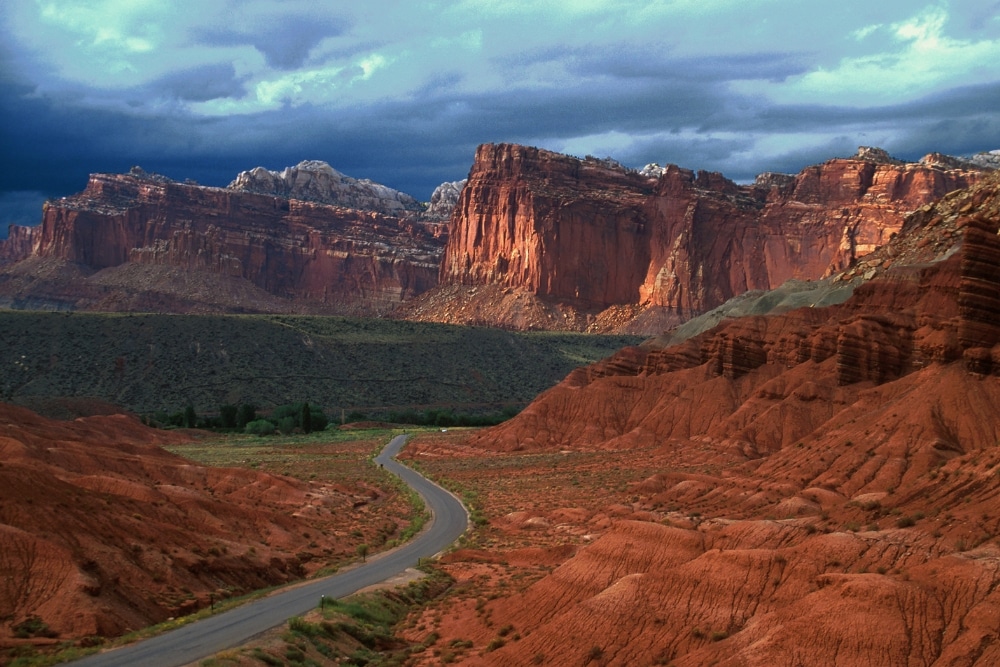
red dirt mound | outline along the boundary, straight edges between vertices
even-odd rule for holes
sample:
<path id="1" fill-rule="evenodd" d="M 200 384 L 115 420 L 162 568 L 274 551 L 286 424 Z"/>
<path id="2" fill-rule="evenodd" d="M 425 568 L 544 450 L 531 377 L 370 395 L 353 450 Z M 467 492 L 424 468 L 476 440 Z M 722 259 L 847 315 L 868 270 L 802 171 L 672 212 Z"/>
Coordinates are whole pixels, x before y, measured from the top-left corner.
<path id="1" fill-rule="evenodd" d="M 5 630 L 35 615 L 62 637 L 112 636 L 197 609 L 216 599 L 305 576 L 320 551 L 330 556 L 348 548 L 329 530 L 333 515 L 349 515 L 354 496 L 330 487 L 244 469 L 203 467 L 159 447 L 189 440 L 190 436 L 151 429 L 124 415 L 86 417 L 70 422 L 51 421 L 23 408 L 0 404 L 0 574 L 0 618 Z"/>

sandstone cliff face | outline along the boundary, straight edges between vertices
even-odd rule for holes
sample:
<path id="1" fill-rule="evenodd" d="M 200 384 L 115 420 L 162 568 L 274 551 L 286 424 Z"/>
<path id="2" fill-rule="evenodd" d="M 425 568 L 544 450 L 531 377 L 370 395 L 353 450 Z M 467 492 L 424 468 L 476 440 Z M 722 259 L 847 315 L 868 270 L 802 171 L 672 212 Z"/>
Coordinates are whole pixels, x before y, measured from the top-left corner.
<path id="1" fill-rule="evenodd" d="M 391 311 L 400 301 L 435 286 L 443 241 L 441 227 L 404 217 L 259 194 L 181 184 L 139 173 L 124 175 L 93 174 L 84 193 L 47 203 L 40 226 L 26 235 L 19 249 L 8 249 L 8 255 L 36 260 L 60 260 L 82 268 L 85 284 L 53 286 L 73 308 L 74 288 L 82 295 L 89 287 L 89 274 L 130 266 L 151 265 L 186 270 L 200 275 L 243 280 L 277 298 L 293 301 L 299 311 L 364 315 L 376 315 Z M 156 292 L 167 288 L 160 284 L 142 284 L 126 283 L 124 290 Z M 242 303 L 236 311 L 274 310 L 273 304 Z M 183 310 L 184 295 L 180 293 L 176 307 Z M 142 305 L 126 299 L 131 310 Z M 32 285 L 36 292 L 45 286 Z"/>
<path id="2" fill-rule="evenodd" d="M 0 241 L 0 265 L 16 261 L 31 255 L 37 250 L 38 234 L 39 227 L 28 227 L 10 224 L 7 239 Z"/>
<path id="3" fill-rule="evenodd" d="M 441 271 L 441 282 L 453 285 L 493 285 L 516 289 L 593 313 L 628 304 L 664 311 L 659 325 L 676 324 L 748 290 L 774 288 L 789 279 L 814 279 L 838 272 L 885 243 L 900 229 L 907 214 L 951 191 L 974 184 L 981 174 L 932 162 L 904 164 L 882 158 L 882 152 L 864 151 L 857 159 L 835 159 L 794 176 L 771 175 L 750 186 L 739 186 L 718 174 L 690 171 L 671 166 L 634 172 L 596 160 L 582 160 L 528 147 L 502 144 L 481 146 L 453 217 Z"/>
<path id="4" fill-rule="evenodd" d="M 965 220 L 958 252 L 937 263 L 893 267 L 878 278 L 860 285 L 846 303 L 825 308 L 802 308 L 774 317 L 746 317 L 723 323 L 680 344 L 663 347 L 654 341 L 642 347 L 624 350 L 604 362 L 572 372 L 561 385 L 544 394 L 513 421 L 481 436 L 495 447 L 511 449 L 535 446 L 622 446 L 623 441 L 645 444 L 698 433 L 747 441 L 762 451 L 777 449 L 810 432 L 830 418 L 829 405 L 821 401 L 808 408 L 796 403 L 797 417 L 787 413 L 789 392 L 777 388 L 806 381 L 827 385 L 826 392 L 843 392 L 842 401 L 861 389 L 891 383 L 936 364 L 957 364 L 978 375 L 1000 375 L 1000 271 L 996 270 L 1000 256 L 999 219 L 984 219 L 981 215 Z M 783 409 L 772 409 L 774 398 L 785 404 Z M 1000 192 L 995 192 L 991 205 L 1000 205 Z"/>

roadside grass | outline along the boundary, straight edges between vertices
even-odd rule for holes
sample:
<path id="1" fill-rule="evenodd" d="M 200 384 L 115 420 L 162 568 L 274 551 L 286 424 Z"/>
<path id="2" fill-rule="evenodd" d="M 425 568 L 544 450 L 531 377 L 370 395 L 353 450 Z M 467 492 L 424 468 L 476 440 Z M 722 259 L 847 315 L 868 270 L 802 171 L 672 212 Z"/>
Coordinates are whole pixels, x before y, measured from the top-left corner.
<path id="1" fill-rule="evenodd" d="M 290 620 L 278 634 L 226 652 L 202 661 L 201 667 L 222 667 L 228 664 L 238 664 L 240 657 L 249 657 L 266 665 L 365 665 L 387 667 L 410 664 L 411 656 L 424 652 L 438 642 L 437 634 L 429 633 L 421 642 L 407 642 L 396 634 L 397 626 L 410 615 L 445 595 L 454 582 L 445 572 L 424 562 L 419 566 L 425 576 L 404 586 L 356 594 L 345 599 L 327 601 L 322 608 Z"/>
<path id="2" fill-rule="evenodd" d="M 397 488 L 396 477 L 372 464 L 371 460 L 391 438 L 403 432 L 397 429 L 347 430 L 332 429 L 308 434 L 263 437 L 244 434 L 226 434 L 211 436 L 187 444 L 168 446 L 168 450 L 202 464 L 217 467 L 242 467 L 295 477 L 299 479 L 353 485 L 361 482 L 380 487 Z M 417 429 L 407 428 L 408 433 Z"/>
<path id="3" fill-rule="evenodd" d="M 301 619 L 293 619 L 277 639 L 261 640 L 235 650 L 242 659 L 253 658 L 257 663 L 294 665 L 329 664 L 385 666 L 411 664 L 415 661 L 450 664 L 521 638 L 514 629 L 496 628 L 492 642 L 477 643 L 440 636 L 433 619 L 443 616 L 445 610 L 464 599 L 478 599 L 476 615 L 489 625 L 488 602 L 525 589 L 552 571 L 553 565 L 513 566 L 500 562 L 489 565 L 492 580 L 471 582 L 457 587 L 447 574 L 448 566 L 424 567 L 432 583 L 435 577 L 445 577 L 446 585 L 427 583 L 427 578 L 402 589 L 379 591 L 337 601 L 328 601 L 322 614 L 317 611 Z M 420 448 L 411 446 L 404 450 L 404 461 L 455 493 L 468 506 L 474 527 L 462 541 L 463 546 L 494 551 L 580 540 L 564 533 L 551 539 L 538 531 L 509 532 L 498 529 L 492 522 L 511 512 L 524 510 L 526 505 L 539 513 L 566 507 L 585 507 L 595 511 L 626 500 L 628 484 L 663 469 L 647 459 L 648 452 L 546 452 L 499 456 L 484 452 L 482 456 L 422 457 L 411 455 Z M 426 429 L 416 434 L 415 443 L 445 439 L 459 441 L 466 433 Z M 223 654 L 203 662 L 204 667 L 222 667 L 232 663 Z M 415 585 L 432 587 L 434 592 L 410 593 Z M 304 441 L 293 438 L 281 447 L 297 447 Z"/>

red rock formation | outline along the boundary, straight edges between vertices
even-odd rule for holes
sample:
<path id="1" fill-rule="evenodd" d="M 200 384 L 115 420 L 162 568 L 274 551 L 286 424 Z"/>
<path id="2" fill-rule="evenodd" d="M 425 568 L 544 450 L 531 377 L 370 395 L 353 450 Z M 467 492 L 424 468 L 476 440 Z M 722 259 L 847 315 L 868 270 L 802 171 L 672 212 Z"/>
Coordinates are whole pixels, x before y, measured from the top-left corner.
<path id="1" fill-rule="evenodd" d="M 490 468 L 528 476 L 521 468 L 535 464 L 535 475 L 599 474 L 604 461 L 627 462 L 643 472 L 602 515 L 575 520 L 532 497 L 523 511 L 491 518 L 487 543 L 501 563 L 508 535 L 524 544 L 551 519 L 547 545 L 580 544 L 573 556 L 526 588 L 503 586 L 433 628 L 448 647 L 464 636 L 487 649 L 463 659 L 463 664 L 629 665 L 940 664 L 992 665 L 1000 660 L 993 610 L 999 602 L 996 496 L 1000 493 L 1000 344 L 1000 282 L 997 278 L 999 187 L 996 183 L 927 208 L 902 236 L 875 254 L 877 276 L 859 287 L 849 301 L 829 308 L 802 308 L 777 316 L 736 318 L 673 347 L 651 342 L 574 373 L 509 422 L 456 443 L 442 443 L 410 454 L 418 461 L 483 452 Z M 883 266 L 889 257 L 918 259 L 918 263 Z M 497 449 L 515 453 L 502 468 Z M 920 255 L 936 245 L 947 251 L 942 254 Z M 956 231 L 962 238 L 957 252 L 950 252 Z M 475 486 L 491 494 L 497 483 Z M 573 456 L 581 468 L 569 472 Z"/>
<path id="2" fill-rule="evenodd" d="M 594 160 L 581 160 L 528 147 L 502 144 L 481 146 L 451 223 L 450 238 L 441 267 L 441 282 L 454 285 L 491 285 L 515 289 L 591 313 L 632 303 L 664 310 L 660 325 L 681 322 L 750 289 L 772 289 L 789 279 L 813 279 L 835 273 L 886 242 L 901 229 L 905 215 L 955 189 L 967 187 L 979 178 L 979 172 L 945 168 L 937 164 L 898 164 L 860 159 L 837 159 L 802 171 L 793 178 L 763 178 L 751 186 L 739 186 L 717 174 L 687 171 L 670 165 L 655 179 Z"/>
<path id="3" fill-rule="evenodd" d="M 0 265 L 13 262 L 29 256 L 37 250 L 38 233 L 39 227 L 27 227 L 16 225 L 10 225 L 7 239 L 0 242 Z"/>
<path id="4" fill-rule="evenodd" d="M 830 419 L 829 406 L 820 401 L 818 412 L 793 400 L 795 420 L 784 410 L 770 410 L 769 399 L 751 410 L 757 390 L 766 399 L 774 390 L 761 388 L 794 378 L 797 387 L 812 373 L 812 382 L 829 382 L 825 392 L 840 393 L 846 401 L 861 387 L 890 383 L 935 363 L 953 363 L 965 352 L 966 364 L 975 372 L 1000 374 L 994 360 L 1000 359 L 1000 322 L 995 313 L 1000 294 L 994 255 L 1000 250 L 995 224 L 966 224 L 961 252 L 944 261 L 919 267 L 897 267 L 882 278 L 861 285 L 847 303 L 827 308 L 802 308 L 776 317 L 749 317 L 726 322 L 679 345 L 662 348 L 654 342 L 642 348 L 624 350 L 603 363 L 576 371 L 505 425 L 473 438 L 503 449 L 639 445 L 703 432 L 711 436 L 744 438 L 761 451 L 775 450 Z M 740 428 L 732 431 L 737 414 Z"/>
<path id="5" fill-rule="evenodd" d="M 46 204 L 41 225 L 18 250 L 5 243 L 7 256 L 24 258 L 26 246 L 30 245 L 31 257 L 65 261 L 81 267 L 87 273 L 129 265 L 156 265 L 244 280 L 280 298 L 294 301 L 302 311 L 373 315 L 387 312 L 401 301 L 435 285 L 442 242 L 439 227 L 377 213 L 249 193 L 181 184 L 143 174 L 119 175 L 94 174 L 83 193 Z M 59 286 L 72 301 L 74 288 L 82 295 L 87 285 L 64 285 Z M 256 310 L 252 304 L 240 304 L 238 311 Z M 160 285 L 143 286 L 154 293 Z"/>
<path id="6" fill-rule="evenodd" d="M 0 262 L 27 257 L 69 262 L 73 268 L 46 266 L 45 275 L 34 275 L 31 265 L 0 274 L 0 303 L 95 309 L 162 309 L 227 310 L 192 293 L 244 293 L 230 285 L 212 289 L 212 275 L 241 280 L 287 303 L 250 296 L 231 311 L 288 311 L 380 315 L 402 306 L 396 317 L 521 328 L 662 331 L 747 291 L 772 289 L 790 279 L 810 280 L 839 272 L 886 243 L 901 228 L 906 214 L 982 177 L 971 165 L 931 156 L 920 163 L 903 164 L 874 149 L 806 169 L 796 176 L 767 174 L 752 185 L 739 186 L 718 174 L 667 167 L 634 172 L 608 161 L 575 158 L 525 146 L 481 145 L 449 226 L 450 241 L 441 257 L 445 229 L 418 216 L 402 217 L 280 197 L 273 194 L 349 197 L 343 201 L 402 204 L 370 183 L 354 194 L 331 168 L 246 172 L 241 187 L 272 192 L 268 194 L 184 185 L 137 171 L 130 175 L 95 175 L 83 194 L 49 203 L 39 231 L 14 230 L 10 241 L 0 244 Z M 150 272 L 146 280 L 117 266 L 166 266 L 201 277 L 201 287 L 186 294 L 175 279 Z M 442 288 L 425 295 L 441 278 Z"/>
<path id="7" fill-rule="evenodd" d="M 0 566 L 7 583 L 0 587 L 0 641 L 6 639 L 9 626 L 36 615 L 64 639 L 98 635 L 113 636 L 207 606 L 211 599 L 294 580 L 322 566 L 321 558 L 309 563 L 311 548 L 341 557 L 353 555 L 353 544 L 342 537 L 358 525 L 354 509 L 358 491 L 379 495 L 371 486 L 352 489 L 339 485 L 309 483 L 248 469 L 201 466 L 160 448 L 190 441 L 189 435 L 144 427 L 136 418 L 123 415 L 89 417 L 63 422 L 43 418 L 23 408 L 0 404 Z M 25 584 L 16 591 L 11 580 Z"/>
<path id="8" fill-rule="evenodd" d="M 999 220 L 989 220 L 980 217 L 967 220 L 965 240 L 962 250 L 962 278 L 959 294 L 959 303 L 962 315 L 962 323 L 958 335 L 963 348 L 991 348 L 1000 341 L 1000 237 L 998 233 Z"/>

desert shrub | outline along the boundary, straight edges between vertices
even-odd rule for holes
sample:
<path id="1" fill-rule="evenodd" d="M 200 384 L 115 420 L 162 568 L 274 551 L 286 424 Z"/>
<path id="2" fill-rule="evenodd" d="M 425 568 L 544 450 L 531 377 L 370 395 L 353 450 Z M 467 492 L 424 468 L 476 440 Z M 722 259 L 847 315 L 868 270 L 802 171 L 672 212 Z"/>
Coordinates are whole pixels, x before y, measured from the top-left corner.
<path id="1" fill-rule="evenodd" d="M 275 431 L 275 425 L 267 419 L 259 419 L 254 421 L 247 423 L 245 427 L 245 432 L 249 434 L 264 436 L 273 434 Z"/>
<path id="2" fill-rule="evenodd" d="M 33 637 L 38 637 L 53 638 L 59 635 L 50 629 L 48 625 L 37 616 L 30 616 L 25 620 L 18 624 L 13 626 L 14 636 L 21 639 Z"/>
<path id="3" fill-rule="evenodd" d="M 307 636 L 315 636 L 321 632 L 320 626 L 306 621 L 301 617 L 293 617 L 289 622 L 289 628 L 292 632 L 301 634 Z"/>
<path id="4" fill-rule="evenodd" d="M 259 648 L 255 648 L 252 653 L 252 657 L 262 662 L 267 665 L 278 666 L 283 666 L 284 662 L 279 658 L 265 652 Z"/>
<path id="5" fill-rule="evenodd" d="M 286 647 L 285 656 L 291 663 L 302 663 L 305 659 L 305 654 L 300 648 L 293 646 Z"/>

